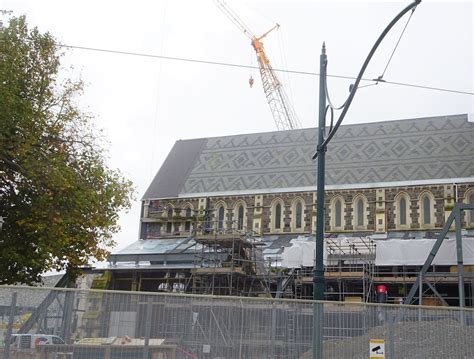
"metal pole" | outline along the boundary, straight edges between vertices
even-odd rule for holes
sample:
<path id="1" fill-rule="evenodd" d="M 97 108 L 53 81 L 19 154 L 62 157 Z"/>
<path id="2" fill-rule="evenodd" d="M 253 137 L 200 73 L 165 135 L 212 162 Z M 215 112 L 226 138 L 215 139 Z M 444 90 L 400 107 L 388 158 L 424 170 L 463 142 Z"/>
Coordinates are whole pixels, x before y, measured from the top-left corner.
<path id="1" fill-rule="evenodd" d="M 68 291 L 64 293 L 64 302 L 62 320 L 61 336 L 68 345 L 72 342 L 71 333 L 72 335 L 72 324 L 74 308 L 74 300 L 75 292 Z"/>
<path id="2" fill-rule="evenodd" d="M 319 98 L 319 113 L 317 159 L 317 207 L 316 230 L 315 257 L 313 269 L 313 300 L 324 300 L 324 289 L 325 285 L 324 280 L 323 249 L 324 251 L 324 202 L 325 180 L 325 157 L 326 147 L 322 145 L 325 139 L 326 92 L 325 90 L 327 57 L 326 54 L 325 44 L 323 42 L 322 51 L 320 57 L 320 75 Z M 323 304 L 314 304 L 313 319 L 313 359 L 323 359 Z"/>
<path id="3" fill-rule="evenodd" d="M 419 278 L 419 306 L 418 315 L 418 319 L 421 323 L 422 319 L 422 310 L 421 310 L 423 294 L 423 275 L 424 274 L 420 273 Z"/>
<path id="4" fill-rule="evenodd" d="M 427 272 L 433 261 L 445 237 L 448 232 L 451 225 L 455 218 L 455 213 L 454 208 L 446 221 L 446 222 L 435 243 L 432 248 L 428 257 L 419 273 L 419 276 L 424 276 Z M 416 280 L 412 286 L 408 295 L 405 301 L 405 304 L 410 304 L 414 298 L 419 286 L 419 280 Z"/>
<path id="5" fill-rule="evenodd" d="M 461 213 L 459 203 L 456 203 L 454 206 L 453 211 L 455 211 L 455 224 L 456 238 L 457 260 L 458 283 L 459 297 L 459 307 L 464 309 L 465 305 L 464 277 L 463 249 L 462 246 L 461 221 Z M 461 319 L 461 323 L 465 325 L 464 315 L 464 311 L 462 310 L 460 311 Z"/>
<path id="6" fill-rule="evenodd" d="M 270 359 L 275 357 L 276 336 L 276 308 L 275 303 L 276 302 L 272 301 L 271 324 L 271 338 L 270 355 Z"/>
<path id="7" fill-rule="evenodd" d="M 313 269 L 313 300 L 324 300 L 324 278 L 323 255 L 324 225 L 324 186 L 325 164 L 325 154 L 327 145 L 334 135 L 341 124 L 348 110 L 357 90 L 359 84 L 366 69 L 379 45 L 390 30 L 400 19 L 407 12 L 414 9 L 422 0 L 416 0 L 402 10 L 389 24 L 384 30 L 375 43 L 365 61 L 353 86 L 349 96 L 344 105 L 341 114 L 328 135 L 325 139 L 326 85 L 326 69 L 327 59 L 324 43 L 320 57 L 320 76 L 319 109 L 318 144 L 317 153 L 312 157 L 318 159 L 317 180 L 317 219 L 315 257 Z M 323 341 L 323 304 L 314 304 L 313 313 L 313 359 L 322 359 L 323 355 L 322 345 Z"/>
<path id="8" fill-rule="evenodd" d="M 3 358 L 5 359 L 9 359 L 10 353 L 10 344 L 13 326 L 14 322 L 14 318 L 16 310 L 17 294 L 17 292 L 13 292 L 12 295 L 10 310 L 10 314 L 8 323 L 7 332 L 5 337 L 4 352 Z"/>
<path id="9" fill-rule="evenodd" d="M 151 331 L 151 327 L 152 309 L 152 297 L 148 296 L 146 303 L 145 312 L 145 319 L 146 317 L 145 328 L 144 339 L 143 356 L 142 354 L 143 359 L 149 359 L 149 343 Z"/>
<path id="10" fill-rule="evenodd" d="M 396 358 L 395 353 L 395 342 L 394 329 L 396 315 L 390 310 L 388 312 L 388 339 L 388 353 L 387 358 L 390 359 L 394 359 Z M 384 310 L 386 309 L 385 307 Z"/>

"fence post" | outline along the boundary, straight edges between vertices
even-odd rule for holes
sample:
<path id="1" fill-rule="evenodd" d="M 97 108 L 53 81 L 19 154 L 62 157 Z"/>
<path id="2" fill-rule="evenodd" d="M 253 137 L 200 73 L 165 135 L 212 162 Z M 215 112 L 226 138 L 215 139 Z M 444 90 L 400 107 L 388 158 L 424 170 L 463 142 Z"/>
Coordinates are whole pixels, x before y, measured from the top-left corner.
<path id="1" fill-rule="evenodd" d="M 388 329 L 388 353 L 389 351 L 388 359 L 393 359 L 397 356 L 395 355 L 394 334 L 394 330 L 395 320 L 396 316 L 391 312 L 389 312 L 388 317 L 389 328 Z"/>
<path id="2" fill-rule="evenodd" d="M 420 271 L 419 278 L 419 304 L 418 315 L 418 319 L 421 323 L 422 319 L 422 312 L 421 308 L 423 299 L 423 275 Z"/>
<path id="3" fill-rule="evenodd" d="M 151 329 L 151 325 L 152 319 L 151 321 L 152 311 L 152 298 L 149 294 L 148 297 L 145 312 L 146 323 L 145 324 L 144 348 L 143 353 L 143 359 L 148 359 L 149 357 L 149 344 Z"/>
<path id="4" fill-rule="evenodd" d="M 74 302 L 75 292 L 71 291 L 66 291 L 64 295 L 64 301 L 62 321 L 61 335 L 66 343 L 69 344 L 71 343 L 72 325 L 73 316 L 74 308 Z"/>
<path id="5" fill-rule="evenodd" d="M 242 300 L 240 300 L 241 319 L 240 322 L 240 331 L 239 350 L 239 354 L 238 358 L 241 359 L 243 358 L 242 355 L 243 334 L 244 330 L 244 308 Z"/>
<path id="6" fill-rule="evenodd" d="M 5 339 L 4 353 L 3 358 L 5 359 L 9 359 L 10 353 L 10 342 L 13 328 L 15 312 L 16 312 L 17 292 L 13 292 L 12 295 L 10 310 L 10 314 L 8 324 L 7 331 Z"/>
<path id="7" fill-rule="evenodd" d="M 270 358 L 274 358 L 275 356 L 275 350 L 276 330 L 276 308 L 275 301 L 272 300 L 272 304 L 271 321 L 271 339 L 270 354 Z"/>

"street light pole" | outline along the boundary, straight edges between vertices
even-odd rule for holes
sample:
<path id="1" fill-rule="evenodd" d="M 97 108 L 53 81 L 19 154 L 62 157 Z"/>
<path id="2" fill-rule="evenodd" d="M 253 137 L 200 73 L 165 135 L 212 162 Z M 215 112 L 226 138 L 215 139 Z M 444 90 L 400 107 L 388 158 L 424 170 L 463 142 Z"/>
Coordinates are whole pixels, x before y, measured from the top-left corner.
<path id="1" fill-rule="evenodd" d="M 319 96 L 319 115 L 318 128 L 317 167 L 317 189 L 316 212 L 316 235 L 315 252 L 313 270 L 313 300 L 324 300 L 324 288 L 325 290 L 323 257 L 324 245 L 324 205 L 325 183 L 325 158 L 326 146 L 323 145 L 325 138 L 326 96 L 326 66 L 327 60 L 325 44 L 323 42 L 320 58 L 320 73 Z M 322 359 L 323 331 L 323 318 L 324 310 L 322 303 L 314 304 L 313 317 L 313 359 Z"/>
<path id="2" fill-rule="evenodd" d="M 325 168 L 325 158 L 326 146 L 322 146 L 325 139 L 325 126 L 326 98 L 325 84 L 326 78 L 326 65 L 327 59 L 325 45 L 323 42 L 320 58 L 320 75 L 319 98 L 319 114 L 317 158 L 317 195 L 316 208 L 317 212 L 316 225 L 316 239 L 313 287 L 313 300 L 324 300 L 324 279 L 323 256 L 324 226 L 324 212 Z"/>
<path id="3" fill-rule="evenodd" d="M 333 127 L 331 119 L 331 127 L 327 135 L 325 130 L 326 104 L 327 95 L 326 90 L 326 77 L 327 59 L 325 46 L 324 42 L 320 58 L 320 74 L 319 107 L 318 141 L 317 152 L 314 154 L 313 159 L 318 159 L 317 166 L 317 193 L 316 208 L 317 212 L 316 225 L 316 234 L 315 253 L 313 271 L 313 300 L 324 300 L 324 266 L 323 262 L 324 240 L 324 223 L 325 225 L 324 206 L 325 176 L 325 155 L 328 144 L 337 131 L 343 120 L 351 104 L 363 75 L 375 52 L 382 41 L 395 24 L 409 11 L 414 11 L 421 0 L 415 0 L 407 6 L 398 14 L 393 19 L 387 26 L 378 38 L 369 53 L 354 83 L 351 87 L 349 96 L 342 107 L 342 112 Z M 313 347 L 312 349 L 313 359 L 323 359 L 323 340 L 324 318 L 324 303 L 313 303 Z M 383 79 L 381 75 L 379 79 Z"/>

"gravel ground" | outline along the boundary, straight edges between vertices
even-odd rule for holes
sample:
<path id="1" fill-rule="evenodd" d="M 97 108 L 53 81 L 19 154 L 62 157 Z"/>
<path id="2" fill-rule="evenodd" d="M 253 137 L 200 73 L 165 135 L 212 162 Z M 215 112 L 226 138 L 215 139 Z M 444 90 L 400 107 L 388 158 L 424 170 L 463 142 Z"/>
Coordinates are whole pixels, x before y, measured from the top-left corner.
<path id="1" fill-rule="evenodd" d="M 351 359 L 369 359 L 369 339 L 385 339 L 386 359 L 416 359 L 420 358 L 441 359 L 451 358 L 456 359 L 474 359 L 474 326 L 462 326 L 455 320 L 440 320 L 439 321 L 411 322 L 402 322 L 392 325 L 376 326 L 363 336 L 345 339 L 330 340 L 324 342 L 324 359 L 340 359 L 344 358 Z M 309 350 L 300 359 L 312 359 L 312 354 Z M 390 355 L 390 337 L 394 340 L 393 347 L 394 355 Z"/>

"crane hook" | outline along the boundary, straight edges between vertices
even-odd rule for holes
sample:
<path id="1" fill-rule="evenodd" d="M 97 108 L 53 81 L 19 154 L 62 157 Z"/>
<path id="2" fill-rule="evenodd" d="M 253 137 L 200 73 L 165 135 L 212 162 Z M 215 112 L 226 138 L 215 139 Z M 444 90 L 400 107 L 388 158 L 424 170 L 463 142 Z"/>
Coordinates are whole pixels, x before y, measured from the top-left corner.
<path id="1" fill-rule="evenodd" d="M 254 80 L 252 76 L 250 76 L 249 81 L 249 85 L 251 89 L 254 83 Z"/>

